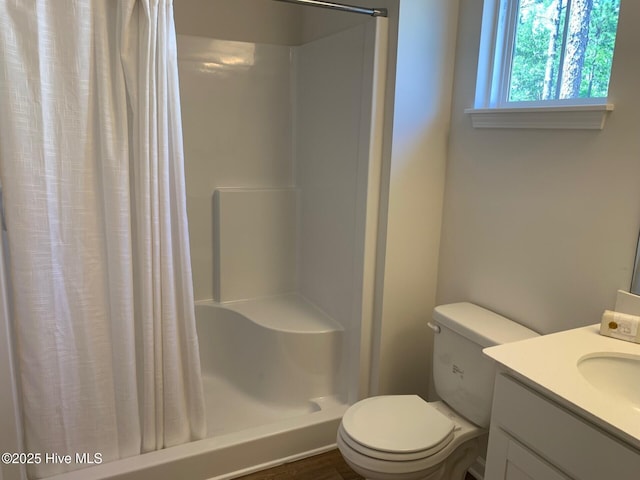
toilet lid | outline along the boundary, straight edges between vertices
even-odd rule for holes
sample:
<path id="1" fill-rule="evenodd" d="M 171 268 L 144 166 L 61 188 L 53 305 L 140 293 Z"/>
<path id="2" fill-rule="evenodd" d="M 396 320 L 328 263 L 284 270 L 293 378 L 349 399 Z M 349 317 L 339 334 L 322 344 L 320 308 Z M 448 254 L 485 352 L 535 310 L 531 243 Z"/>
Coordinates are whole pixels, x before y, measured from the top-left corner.
<path id="1" fill-rule="evenodd" d="M 372 397 L 358 402 L 348 409 L 342 420 L 343 429 L 353 440 L 365 446 L 378 451 L 401 453 L 419 452 L 433 449 L 447 440 L 451 439 L 455 425 L 450 419 L 416 395 L 397 395 Z"/>

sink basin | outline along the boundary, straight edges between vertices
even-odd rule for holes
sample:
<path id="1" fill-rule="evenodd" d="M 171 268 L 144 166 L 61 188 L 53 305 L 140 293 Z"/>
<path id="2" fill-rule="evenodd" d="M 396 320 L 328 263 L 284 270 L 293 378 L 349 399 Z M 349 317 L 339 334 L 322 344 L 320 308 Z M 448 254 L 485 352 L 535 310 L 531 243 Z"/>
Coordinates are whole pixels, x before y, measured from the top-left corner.
<path id="1" fill-rule="evenodd" d="M 640 411 L 640 356 L 636 355 L 603 352 L 586 355 L 578 361 L 578 369 L 581 375 L 594 387 L 618 402 L 618 406 L 624 404 Z M 616 404 L 612 404 L 611 408 L 616 408 Z"/>

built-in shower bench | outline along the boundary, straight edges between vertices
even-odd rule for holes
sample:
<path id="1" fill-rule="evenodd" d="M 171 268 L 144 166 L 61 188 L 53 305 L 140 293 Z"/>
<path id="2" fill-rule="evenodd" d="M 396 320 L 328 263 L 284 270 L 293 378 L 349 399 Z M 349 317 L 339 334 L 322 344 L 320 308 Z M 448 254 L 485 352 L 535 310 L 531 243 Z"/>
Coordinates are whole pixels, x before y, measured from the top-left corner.
<path id="1" fill-rule="evenodd" d="M 204 387 L 212 411 L 216 411 L 213 406 L 232 400 L 225 416 L 234 415 L 234 424 L 243 424 L 250 412 L 256 417 L 250 422 L 270 421 L 281 416 L 300 415 L 342 404 L 338 394 L 341 390 L 339 370 L 343 367 L 342 357 L 344 336 L 343 327 L 298 293 L 293 293 L 247 300 L 221 303 L 210 300 L 196 302 L 196 313 Z M 208 428 L 218 431 L 227 422 L 217 417 Z M 243 405 L 247 408 L 238 410 L 234 405 Z"/>
<path id="2" fill-rule="evenodd" d="M 338 318 L 333 318 L 302 294 L 297 283 L 297 256 L 299 248 L 297 240 L 298 192 L 294 187 L 280 188 L 220 188 L 215 191 L 213 200 L 214 248 L 214 305 L 230 310 L 269 330 L 291 333 L 318 333 L 339 332 L 343 330 Z"/>
<path id="3" fill-rule="evenodd" d="M 237 312 L 258 324 L 266 328 L 279 331 L 294 333 L 323 333 L 344 330 L 339 324 L 311 302 L 297 293 L 292 293 L 261 298 L 222 303 L 221 307 Z"/>

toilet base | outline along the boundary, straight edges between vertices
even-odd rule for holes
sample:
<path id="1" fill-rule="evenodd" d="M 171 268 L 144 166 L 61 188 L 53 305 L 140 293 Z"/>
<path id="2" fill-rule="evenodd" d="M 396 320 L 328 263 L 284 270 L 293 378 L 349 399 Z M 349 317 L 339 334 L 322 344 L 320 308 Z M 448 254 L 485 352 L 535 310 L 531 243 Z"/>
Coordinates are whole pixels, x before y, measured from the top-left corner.
<path id="1" fill-rule="evenodd" d="M 338 445 L 341 453 L 347 464 L 357 473 L 362 476 L 367 480 L 464 480 L 468 469 L 473 463 L 478 456 L 480 449 L 480 442 L 478 436 L 464 442 L 454 449 L 448 449 L 435 455 L 433 466 L 424 469 L 420 471 L 397 473 L 393 473 L 373 471 L 347 457 L 354 453 L 353 451 L 349 452 L 345 455 L 344 445 Z M 447 453 L 446 457 L 440 454 Z"/>

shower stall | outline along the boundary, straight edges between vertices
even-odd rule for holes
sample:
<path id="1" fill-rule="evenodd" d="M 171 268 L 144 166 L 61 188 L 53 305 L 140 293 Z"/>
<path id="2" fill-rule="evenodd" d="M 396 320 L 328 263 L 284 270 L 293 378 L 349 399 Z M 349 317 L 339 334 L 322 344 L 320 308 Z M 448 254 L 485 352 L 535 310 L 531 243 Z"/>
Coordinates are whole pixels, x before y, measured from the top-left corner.
<path id="1" fill-rule="evenodd" d="M 326 28 L 328 16 L 314 21 L 314 9 L 273 3 L 294 11 L 314 31 L 299 44 L 279 44 L 193 35 L 178 28 L 178 54 L 190 243 L 197 326 L 208 431 L 205 439 L 50 477 L 58 480 L 115 479 L 124 480 L 188 478 L 222 480 L 332 448 L 340 419 L 347 406 L 367 394 L 372 338 L 378 218 L 387 59 L 388 25 L 384 10 L 368 10 L 343 28 Z M 1 451 L 20 451 L 22 442 L 19 389 L 0 400 Z M 2 284 L 0 307 L 0 379 L 4 385 L 15 385 L 11 356 L 10 285 Z M 0 480 L 27 478 L 17 465 L 1 465 Z M 324 2 L 296 0 L 292 3 L 329 5 Z"/>

